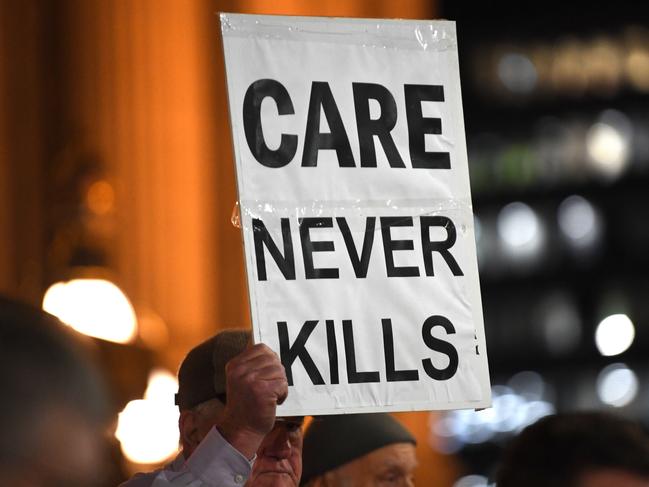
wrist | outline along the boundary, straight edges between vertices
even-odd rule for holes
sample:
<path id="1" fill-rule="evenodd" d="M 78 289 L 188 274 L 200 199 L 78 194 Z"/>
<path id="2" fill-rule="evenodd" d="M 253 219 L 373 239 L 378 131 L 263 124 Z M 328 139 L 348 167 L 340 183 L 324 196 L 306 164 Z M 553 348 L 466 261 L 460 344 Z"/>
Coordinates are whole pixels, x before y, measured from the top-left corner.
<path id="1" fill-rule="evenodd" d="M 264 434 L 241 425 L 236 424 L 235 422 L 225 419 L 216 423 L 215 427 L 227 442 L 249 460 L 253 459 L 265 436 Z"/>

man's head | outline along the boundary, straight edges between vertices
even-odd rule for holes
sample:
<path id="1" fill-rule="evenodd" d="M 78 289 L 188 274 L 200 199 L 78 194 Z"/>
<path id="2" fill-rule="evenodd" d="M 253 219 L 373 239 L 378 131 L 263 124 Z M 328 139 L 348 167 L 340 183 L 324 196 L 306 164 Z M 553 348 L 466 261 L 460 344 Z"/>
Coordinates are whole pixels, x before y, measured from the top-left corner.
<path id="1" fill-rule="evenodd" d="M 287 418 L 278 418 L 273 429 L 265 438 L 257 452 L 257 458 L 253 467 L 249 481 L 246 485 L 252 487 L 298 487 L 302 473 L 302 458 L 303 436 L 302 429 L 303 417 L 289 417 Z"/>
<path id="2" fill-rule="evenodd" d="M 180 438 L 185 456 L 189 457 L 223 413 L 226 400 L 226 388 L 225 367 L 227 362 L 245 350 L 251 335 L 245 330 L 224 330 L 193 348 L 187 355 L 181 364 L 178 373 L 179 388 L 175 401 L 180 411 Z"/>
<path id="3" fill-rule="evenodd" d="M 412 486 L 414 471 L 417 465 L 414 439 L 404 427 L 387 413 L 328 416 L 315 419 L 307 429 L 304 440 L 304 470 L 302 484 L 311 487 L 369 487 Z"/>
<path id="4" fill-rule="evenodd" d="M 515 487 L 523 485 L 527 487 L 602 487 L 606 486 L 627 487 L 649 487 L 649 440 L 643 430 L 636 423 L 605 413 L 594 412 L 590 413 L 575 413 L 549 416 L 523 430 L 506 449 L 496 478 L 498 487 Z"/>
<path id="5" fill-rule="evenodd" d="M 266 349 L 257 352 L 249 347 L 250 333 L 243 330 L 225 330 L 189 351 L 179 370 L 179 391 L 175 399 L 181 413 L 179 424 L 184 455 L 188 458 L 214 425 L 221 424 L 228 413 L 227 408 L 238 408 L 238 396 L 230 397 L 228 390 L 236 389 L 228 381 L 246 381 L 257 373 L 256 367 L 267 363 Z M 302 417 L 289 418 L 277 418 L 274 425 L 256 450 L 256 459 L 247 485 L 257 487 L 297 487 L 302 471 Z"/>
<path id="6" fill-rule="evenodd" d="M 53 317 L 35 308 L 0 297 L 0 356 L 4 365 L 0 368 L 0 390 L 2 394 L 0 405 L 0 476 L 8 486 L 57 486 L 94 485 L 101 477 L 104 458 L 104 442 L 102 433 L 108 414 L 106 395 L 101 377 L 72 332 Z"/>

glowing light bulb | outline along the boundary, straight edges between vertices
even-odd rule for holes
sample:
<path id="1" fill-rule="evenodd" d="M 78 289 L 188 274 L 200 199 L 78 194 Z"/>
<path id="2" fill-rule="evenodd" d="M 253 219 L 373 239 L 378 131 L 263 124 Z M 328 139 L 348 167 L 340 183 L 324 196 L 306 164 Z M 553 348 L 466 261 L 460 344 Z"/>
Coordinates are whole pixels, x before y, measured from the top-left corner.
<path id="1" fill-rule="evenodd" d="M 45 293 L 42 305 L 43 309 L 57 317 L 64 323 L 83 334 L 118 343 L 129 343 L 135 338 L 137 330 L 137 319 L 133 308 L 127 297 L 116 285 L 109 281 L 101 279 L 74 279 L 69 281 L 55 283 Z"/>
<path id="2" fill-rule="evenodd" d="M 596 345 L 600 353 L 605 356 L 612 356 L 621 354 L 629 348 L 633 342 L 635 337 L 635 328 L 633 323 L 626 314 L 615 314 L 607 317 L 598 324 L 595 334 L 595 339 Z"/>
<path id="3" fill-rule="evenodd" d="M 173 403 L 173 394 L 177 391 L 178 385 L 176 378 L 168 371 L 161 369 L 156 369 L 150 373 L 147 388 L 144 399 L 129 402 L 118 417 L 118 424 L 115 436 L 120 442 L 122 452 L 126 458 L 133 462 L 141 464 L 158 464 L 164 462 L 177 452 L 179 440 L 178 422 L 179 412 Z"/>
<path id="4" fill-rule="evenodd" d="M 592 125 L 586 136 L 586 148 L 592 168 L 603 177 L 610 180 L 620 177 L 628 167 L 631 157 L 631 123 L 625 115 L 615 110 L 606 110 L 600 117 L 599 121 Z"/>
<path id="5" fill-rule="evenodd" d="M 144 399 L 151 400 L 173 404 L 174 395 L 178 389 L 178 382 L 176 376 L 164 369 L 156 368 L 149 375 L 147 387 L 144 395 Z"/>

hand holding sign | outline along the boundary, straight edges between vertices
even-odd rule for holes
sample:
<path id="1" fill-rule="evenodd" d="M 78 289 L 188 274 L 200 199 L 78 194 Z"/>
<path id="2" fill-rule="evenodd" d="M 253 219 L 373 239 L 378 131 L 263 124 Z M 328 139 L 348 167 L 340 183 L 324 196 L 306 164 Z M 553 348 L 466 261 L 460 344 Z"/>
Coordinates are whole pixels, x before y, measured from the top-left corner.
<path id="1" fill-rule="evenodd" d="M 263 344 L 258 344 L 248 348 L 226 364 L 227 398 L 223 419 L 217 424 L 219 430 L 228 442 L 248 458 L 252 458 L 266 435 L 272 430 L 275 421 L 277 405 L 283 403 L 288 393 L 288 385 L 284 369 L 277 356 L 270 348 Z"/>

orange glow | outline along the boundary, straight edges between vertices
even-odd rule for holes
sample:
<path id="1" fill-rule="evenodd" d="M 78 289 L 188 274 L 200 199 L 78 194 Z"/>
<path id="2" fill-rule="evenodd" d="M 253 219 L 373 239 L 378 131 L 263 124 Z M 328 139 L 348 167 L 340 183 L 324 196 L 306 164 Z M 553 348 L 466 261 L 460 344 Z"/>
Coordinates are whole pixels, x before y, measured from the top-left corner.
<path id="1" fill-rule="evenodd" d="M 134 340 L 137 329 L 137 323 L 135 313 L 130 302 L 124 293 L 114 284 L 108 281 L 100 279 L 74 279 L 67 282 L 58 282 L 52 285 L 45 293 L 42 304 L 43 309 L 80 333 L 105 340 L 120 343 L 128 343 Z"/>
<path id="2" fill-rule="evenodd" d="M 583 51 L 583 67 L 586 71 L 588 76 L 589 89 L 598 93 L 611 95 L 618 89 L 622 79 L 622 75 L 623 71 L 622 66 L 624 56 L 620 45 L 613 40 L 605 37 L 601 37 L 592 41 Z"/>
<path id="3" fill-rule="evenodd" d="M 649 92 L 649 47 L 635 47 L 629 54 L 626 61 L 627 76 L 631 84 L 640 91 Z"/>
<path id="4" fill-rule="evenodd" d="M 583 68 L 583 61 L 582 57 L 583 49 L 583 43 L 575 39 L 568 38 L 562 41 L 556 48 L 552 66 L 551 77 L 555 90 L 572 94 L 573 95 L 581 95 L 586 88 L 588 82 L 587 73 Z"/>
<path id="5" fill-rule="evenodd" d="M 173 396 L 179 386 L 175 376 L 164 369 L 155 369 L 150 373 L 144 399 L 130 401 L 118 417 L 118 424 L 115 436 L 120 442 L 122 453 L 131 461 L 141 464 L 156 464 L 167 460 L 178 451 L 179 433 L 177 425 L 179 412 L 173 403 Z"/>
<path id="6" fill-rule="evenodd" d="M 86 206 L 94 213 L 101 216 L 108 214 L 113 210 L 115 201 L 115 195 L 114 190 L 111 184 L 104 180 L 100 180 L 92 183 L 88 189 L 86 195 Z"/>
<path id="7" fill-rule="evenodd" d="M 143 343 L 153 350 L 161 350 L 168 344 L 169 338 L 168 328 L 166 324 L 159 315 L 152 310 L 146 308 L 142 309 L 138 308 L 138 323 L 139 335 Z"/>

